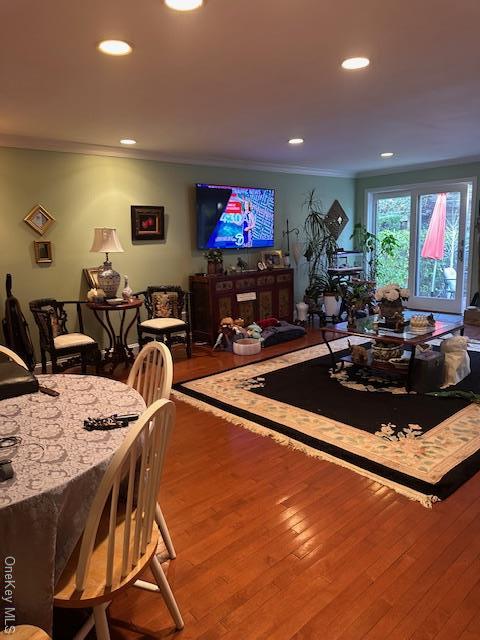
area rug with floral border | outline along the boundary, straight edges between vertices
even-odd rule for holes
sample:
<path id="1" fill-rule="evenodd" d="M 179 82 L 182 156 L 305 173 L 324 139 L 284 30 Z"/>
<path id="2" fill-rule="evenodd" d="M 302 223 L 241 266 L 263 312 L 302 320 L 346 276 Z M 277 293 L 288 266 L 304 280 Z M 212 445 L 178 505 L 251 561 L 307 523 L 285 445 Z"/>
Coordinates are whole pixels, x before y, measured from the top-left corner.
<path id="1" fill-rule="evenodd" d="M 480 469 L 480 405 L 462 397 L 438 397 L 406 392 L 403 386 L 373 377 L 356 378 L 344 372 L 332 373 L 326 345 L 320 344 L 212 375 L 174 385 L 174 397 L 210 412 L 261 435 L 272 437 L 276 442 L 301 450 L 308 455 L 318 457 L 348 468 L 392 488 L 396 491 L 429 507 L 435 502 L 446 498 Z M 469 345 L 472 373 L 454 389 L 480 394 L 480 350 L 478 345 Z M 346 351 L 347 340 L 342 338 L 331 343 L 333 351 Z M 364 339 L 350 338 L 351 343 L 362 344 Z"/>

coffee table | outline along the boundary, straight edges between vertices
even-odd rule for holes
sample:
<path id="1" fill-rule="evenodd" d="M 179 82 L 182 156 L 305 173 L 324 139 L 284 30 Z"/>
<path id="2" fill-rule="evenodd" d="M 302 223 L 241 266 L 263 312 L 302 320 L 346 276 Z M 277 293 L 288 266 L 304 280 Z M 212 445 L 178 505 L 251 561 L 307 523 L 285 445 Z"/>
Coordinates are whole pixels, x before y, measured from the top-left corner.
<path id="1" fill-rule="evenodd" d="M 435 326 L 429 327 L 421 332 L 409 330 L 409 326 L 399 333 L 387 328 L 374 328 L 375 315 L 370 317 L 357 319 L 356 324 L 354 328 L 349 327 L 347 322 L 338 323 L 321 327 L 324 341 L 329 351 L 333 369 L 336 370 L 338 362 L 349 358 L 337 358 L 331 347 L 327 334 L 333 334 L 334 338 L 353 336 L 366 338 L 375 342 L 379 341 L 404 346 L 405 350 L 410 350 L 410 356 L 407 370 L 396 369 L 390 362 L 373 363 L 359 366 L 370 368 L 377 373 L 384 373 L 388 375 L 407 375 L 406 386 L 407 391 L 411 390 L 412 377 L 416 348 L 419 344 L 427 342 L 450 333 L 464 333 L 464 327 L 463 320 L 448 322 L 437 320 Z M 404 316 L 408 319 L 413 314 L 407 311 Z"/>

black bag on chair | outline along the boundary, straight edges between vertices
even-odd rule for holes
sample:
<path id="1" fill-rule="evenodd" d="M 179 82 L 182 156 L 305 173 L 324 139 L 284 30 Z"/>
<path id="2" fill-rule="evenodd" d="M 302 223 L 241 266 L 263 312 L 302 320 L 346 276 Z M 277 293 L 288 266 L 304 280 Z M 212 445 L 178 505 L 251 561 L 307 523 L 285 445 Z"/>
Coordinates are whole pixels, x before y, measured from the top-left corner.
<path id="1" fill-rule="evenodd" d="M 8 361 L 0 363 L 0 400 L 37 392 L 39 387 L 38 381 L 32 373 L 17 363 Z"/>
<path id="2" fill-rule="evenodd" d="M 21 309 L 20 304 L 16 298 L 12 295 L 12 278 L 11 274 L 7 274 L 6 279 L 6 287 L 7 297 L 5 303 L 5 317 L 2 323 L 6 346 L 10 348 L 22 358 L 31 372 L 35 367 L 35 360 L 34 351 L 30 336 L 29 328 Z"/>

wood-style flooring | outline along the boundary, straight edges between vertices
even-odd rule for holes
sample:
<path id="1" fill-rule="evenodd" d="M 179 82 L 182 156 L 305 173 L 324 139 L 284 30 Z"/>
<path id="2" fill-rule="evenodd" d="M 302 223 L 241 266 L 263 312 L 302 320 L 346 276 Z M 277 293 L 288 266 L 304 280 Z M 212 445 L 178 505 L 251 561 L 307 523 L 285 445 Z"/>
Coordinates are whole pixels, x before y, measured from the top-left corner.
<path id="1" fill-rule="evenodd" d="M 168 565 L 167 573 L 185 620 L 185 630 L 176 634 L 160 596 L 132 588 L 113 602 L 110 609 L 112 639 L 167 638 L 210 640 L 337 640 L 479 640 L 480 634 L 480 473 L 448 499 L 429 510 L 372 481 L 334 464 L 314 459 L 182 403 L 177 403 L 177 420 L 167 460 L 160 501 L 179 557 Z M 258 358 L 243 358 L 196 347 L 192 361 L 185 360 L 181 348 L 175 351 L 175 377 L 177 381 L 215 372 Z M 311 330 L 306 338 L 266 350 L 260 357 L 270 356 L 320 341 L 319 331 Z"/>

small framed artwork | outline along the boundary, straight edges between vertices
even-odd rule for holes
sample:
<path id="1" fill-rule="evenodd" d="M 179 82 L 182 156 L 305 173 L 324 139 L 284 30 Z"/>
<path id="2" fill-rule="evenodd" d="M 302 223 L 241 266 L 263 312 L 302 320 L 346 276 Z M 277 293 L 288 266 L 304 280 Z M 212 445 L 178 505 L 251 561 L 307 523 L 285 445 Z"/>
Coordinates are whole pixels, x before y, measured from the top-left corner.
<path id="1" fill-rule="evenodd" d="M 269 251 L 262 252 L 262 262 L 266 264 L 268 268 L 283 268 L 284 266 L 282 256 L 282 250 L 271 250 Z"/>
<path id="2" fill-rule="evenodd" d="M 37 264 L 50 263 L 52 262 L 52 246 L 50 241 L 34 241 L 35 260 Z"/>
<path id="3" fill-rule="evenodd" d="M 131 208 L 131 225 L 132 241 L 140 241 L 165 240 L 164 206 L 141 206 L 133 205 Z"/>
<path id="4" fill-rule="evenodd" d="M 49 228 L 55 220 L 53 216 L 40 205 L 38 204 L 33 207 L 24 218 L 24 221 L 40 235 L 44 235 Z"/>
<path id="5" fill-rule="evenodd" d="M 99 288 L 98 278 L 98 274 L 101 268 L 99 267 L 95 267 L 91 268 L 84 268 L 83 273 L 88 285 L 89 289 L 95 288 L 95 289 Z"/>

